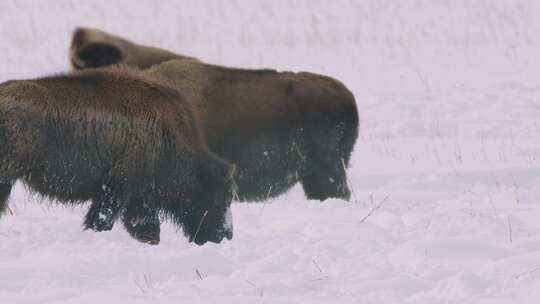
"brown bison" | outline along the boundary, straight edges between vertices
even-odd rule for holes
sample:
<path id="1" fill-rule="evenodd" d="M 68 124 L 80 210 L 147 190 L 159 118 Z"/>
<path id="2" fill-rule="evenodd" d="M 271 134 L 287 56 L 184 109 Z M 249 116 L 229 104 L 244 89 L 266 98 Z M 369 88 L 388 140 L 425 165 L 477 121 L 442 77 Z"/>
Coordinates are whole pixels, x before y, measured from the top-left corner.
<path id="1" fill-rule="evenodd" d="M 302 185 L 308 199 L 324 200 L 328 198 L 340 198 L 348 200 L 350 196 L 345 170 L 358 135 L 358 117 L 356 105 L 353 95 L 342 83 L 329 77 L 308 73 L 277 72 L 273 70 L 243 70 L 202 63 L 194 59 L 163 50 L 136 44 L 119 37 L 94 29 L 79 28 L 74 32 L 70 53 L 71 63 L 75 69 L 122 64 L 145 69 L 144 74 L 160 83 L 167 83 L 187 94 L 200 118 L 206 140 L 212 151 L 237 165 L 238 173 L 236 177 L 239 199 L 245 201 L 261 200 L 281 194 L 298 182 Z"/>
<path id="2" fill-rule="evenodd" d="M 0 85 L 0 214 L 7 209 L 7 202 L 13 183 L 21 180 L 39 194 L 63 203 L 76 204 L 91 201 L 91 206 L 85 218 L 84 227 L 100 231 L 109 230 L 116 219 L 120 217 L 128 232 L 139 241 L 155 244 L 159 242 L 160 217 L 181 226 L 188 239 L 202 245 L 208 241 L 219 242 L 225 237 L 232 238 L 232 227 L 230 213 L 232 174 L 234 166 L 210 152 L 203 139 L 197 118 L 190 104 L 178 90 L 157 82 L 132 69 L 112 69 L 92 70 L 32 80 L 9 81 Z"/>

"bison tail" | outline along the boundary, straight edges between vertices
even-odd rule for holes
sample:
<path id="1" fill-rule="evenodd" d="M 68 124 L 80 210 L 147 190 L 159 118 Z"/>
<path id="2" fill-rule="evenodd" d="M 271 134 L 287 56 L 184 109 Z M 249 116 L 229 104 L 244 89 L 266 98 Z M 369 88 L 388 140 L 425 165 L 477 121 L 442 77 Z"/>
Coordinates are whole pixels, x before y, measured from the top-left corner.
<path id="1" fill-rule="evenodd" d="M 347 93 L 345 99 L 344 116 L 343 114 L 344 122 L 345 126 L 344 127 L 343 135 L 340 142 L 340 148 L 341 156 L 344 166 L 348 167 L 351 155 L 355 144 L 359 134 L 359 117 L 358 113 L 357 106 L 354 96 L 346 87 L 345 89 Z"/>
<path id="2" fill-rule="evenodd" d="M 7 176 L 3 176 L 8 172 L 4 172 L 9 161 L 7 158 L 7 154 L 5 150 L 7 146 L 6 137 L 3 120 L 0 115 L 0 218 L 8 209 L 8 201 L 11 191 L 13 183 Z"/>

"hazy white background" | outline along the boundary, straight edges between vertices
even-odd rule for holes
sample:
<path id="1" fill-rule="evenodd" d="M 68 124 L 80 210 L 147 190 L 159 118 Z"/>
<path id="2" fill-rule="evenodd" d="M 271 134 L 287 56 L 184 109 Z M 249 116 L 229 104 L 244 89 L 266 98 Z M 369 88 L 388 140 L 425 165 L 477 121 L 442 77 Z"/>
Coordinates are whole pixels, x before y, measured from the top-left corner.
<path id="1" fill-rule="evenodd" d="M 14 214 L 0 219 L 0 303 L 385 303 L 537 303 L 540 299 L 540 4 L 537 0 L 474 0 L 246 1 L 1 1 L 0 6 L 0 80 L 37 77 L 68 70 L 67 52 L 71 33 L 77 25 L 96 27 L 145 44 L 171 49 L 209 62 L 232 66 L 318 72 L 340 79 L 355 93 L 361 117 L 361 134 L 354 153 L 350 177 L 356 195 L 352 204 L 337 200 L 320 203 L 305 200 L 299 187 L 265 204 L 234 204 L 235 240 L 202 247 L 188 244 L 182 234 L 165 224 L 161 245 L 152 248 L 132 241 L 119 225 L 110 233 L 80 232 L 85 208 L 67 209 L 30 196 L 19 185 L 10 203 Z"/>

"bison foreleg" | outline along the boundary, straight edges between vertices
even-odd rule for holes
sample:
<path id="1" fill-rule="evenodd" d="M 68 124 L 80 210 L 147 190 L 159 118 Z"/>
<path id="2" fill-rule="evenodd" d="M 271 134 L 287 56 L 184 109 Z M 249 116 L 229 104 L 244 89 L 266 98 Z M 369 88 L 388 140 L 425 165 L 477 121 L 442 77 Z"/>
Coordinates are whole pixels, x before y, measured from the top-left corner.
<path id="1" fill-rule="evenodd" d="M 13 184 L 11 183 L 0 183 L 0 216 L 6 212 L 9 208 L 8 207 L 8 202 Z"/>
<path id="2" fill-rule="evenodd" d="M 350 200 L 350 191 L 346 179 L 345 173 L 337 165 L 331 166 L 318 165 L 312 164 L 317 167 L 308 168 L 301 178 L 301 182 L 305 193 L 308 199 L 320 200 L 322 201 L 331 198 L 340 198 L 346 200 Z"/>
<path id="3" fill-rule="evenodd" d="M 148 204 L 142 201 L 132 201 L 126 206 L 128 206 L 126 210 L 122 215 L 122 221 L 125 228 L 131 236 L 141 242 L 153 245 L 157 245 L 160 241 L 160 219 L 157 210 Z"/>
<path id="4" fill-rule="evenodd" d="M 97 198 L 93 200 L 91 205 L 85 217 L 83 226 L 85 230 L 90 229 L 98 232 L 103 231 L 107 231 L 111 230 L 120 212 L 121 206 L 119 202 L 114 199 L 110 192 L 104 189 L 103 193 Z"/>
<path id="5" fill-rule="evenodd" d="M 342 159 L 330 149 L 322 149 L 320 145 L 307 152 L 305 166 L 300 175 L 300 179 L 307 198 L 314 200 L 325 200 L 329 198 L 339 198 L 349 201 L 351 193 L 347 183 L 347 178 Z"/>

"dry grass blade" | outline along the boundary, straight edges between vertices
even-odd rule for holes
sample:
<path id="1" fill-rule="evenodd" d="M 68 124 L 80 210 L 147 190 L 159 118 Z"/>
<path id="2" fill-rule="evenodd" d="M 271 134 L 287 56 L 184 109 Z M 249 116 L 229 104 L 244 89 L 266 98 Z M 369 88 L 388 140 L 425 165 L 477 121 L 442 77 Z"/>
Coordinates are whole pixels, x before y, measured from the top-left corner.
<path id="1" fill-rule="evenodd" d="M 203 276 L 202 275 L 197 268 L 195 271 L 198 276 L 200 280 L 203 280 Z"/>
<path id="2" fill-rule="evenodd" d="M 206 210 L 201 218 L 200 222 L 199 223 L 195 234 L 193 238 L 193 241 L 195 241 L 197 237 L 204 220 L 206 217 L 208 213 L 208 210 Z"/>
<path id="3" fill-rule="evenodd" d="M 263 205 L 259 214 L 259 217 L 263 215 L 262 214 L 266 205 L 267 202 L 270 197 L 271 192 L 272 188 L 272 186 L 270 186 L 268 191 L 264 202 L 263 201 Z"/>
<path id="4" fill-rule="evenodd" d="M 313 263 L 320 273 L 323 273 L 323 271 L 315 259 L 312 259 L 312 261 Z"/>
<path id="5" fill-rule="evenodd" d="M 373 205 L 373 206 L 368 213 L 368 214 L 361 219 L 360 222 L 361 223 L 365 222 L 369 217 L 373 215 L 375 211 L 381 208 L 388 199 L 390 197 L 391 193 L 386 196 L 385 196 L 383 200 L 380 201 L 377 205 Z M 371 198 L 372 200 L 372 197 Z"/>
<path id="6" fill-rule="evenodd" d="M 518 274 L 513 277 L 516 279 L 517 279 L 525 275 L 534 273 L 538 271 L 540 271 L 540 266 L 538 267 L 536 267 L 524 272 Z"/>
<path id="7" fill-rule="evenodd" d="M 264 289 L 260 288 L 255 284 L 251 281 L 246 279 L 245 281 L 250 285 L 256 290 L 258 291 L 260 296 L 262 297 L 264 294 Z"/>

